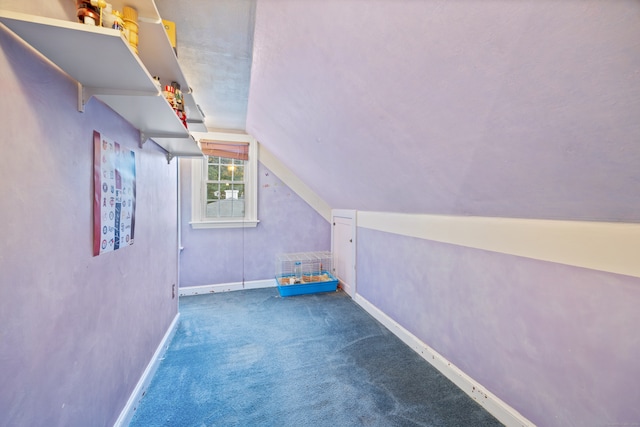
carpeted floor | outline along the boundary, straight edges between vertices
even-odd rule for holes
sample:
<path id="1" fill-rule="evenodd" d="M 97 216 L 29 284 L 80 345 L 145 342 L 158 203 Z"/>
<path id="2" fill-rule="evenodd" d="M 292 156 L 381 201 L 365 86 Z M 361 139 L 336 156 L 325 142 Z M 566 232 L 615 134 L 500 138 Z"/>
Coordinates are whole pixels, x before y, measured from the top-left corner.
<path id="1" fill-rule="evenodd" d="M 129 426 L 291 426 L 338 427 L 361 426 L 500 426 L 499 422 L 356 304 L 343 292 L 281 298 L 275 287 L 186 297 L 180 299 L 180 325 L 172 342 Z"/>

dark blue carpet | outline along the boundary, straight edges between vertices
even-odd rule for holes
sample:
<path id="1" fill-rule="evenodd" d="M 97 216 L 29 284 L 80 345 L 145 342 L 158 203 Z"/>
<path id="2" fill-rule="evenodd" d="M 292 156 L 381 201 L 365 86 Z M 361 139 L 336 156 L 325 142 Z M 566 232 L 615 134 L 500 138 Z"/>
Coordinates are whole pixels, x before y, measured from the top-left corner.
<path id="1" fill-rule="evenodd" d="M 325 426 L 330 427 L 367 426 L 500 426 L 499 422 L 356 304 L 343 292 L 280 298 L 275 287 L 186 297 L 180 299 L 180 323 L 176 334 L 129 426 Z"/>

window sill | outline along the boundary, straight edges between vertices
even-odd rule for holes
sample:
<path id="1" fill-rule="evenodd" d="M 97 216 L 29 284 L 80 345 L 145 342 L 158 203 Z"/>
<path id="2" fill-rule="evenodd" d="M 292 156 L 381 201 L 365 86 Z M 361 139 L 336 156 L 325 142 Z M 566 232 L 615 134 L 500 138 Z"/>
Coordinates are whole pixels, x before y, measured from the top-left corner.
<path id="1" fill-rule="evenodd" d="M 260 220 L 241 220 L 227 220 L 193 221 L 189 223 L 193 229 L 201 229 L 224 228 L 252 228 L 256 227 Z"/>

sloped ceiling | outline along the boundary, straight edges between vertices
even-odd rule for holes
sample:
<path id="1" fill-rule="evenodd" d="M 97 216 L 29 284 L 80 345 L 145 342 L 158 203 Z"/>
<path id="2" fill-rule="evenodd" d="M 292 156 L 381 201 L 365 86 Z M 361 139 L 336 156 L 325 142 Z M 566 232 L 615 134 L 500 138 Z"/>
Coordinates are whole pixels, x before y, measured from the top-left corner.
<path id="1" fill-rule="evenodd" d="M 246 129 L 333 208 L 439 214 L 629 221 L 640 221 L 640 1 L 609 2 L 569 0 L 561 2 L 519 1 L 342 1 L 258 0 L 255 18 L 254 46 Z"/>
<path id="2" fill-rule="evenodd" d="M 160 14 L 163 18 L 176 23 L 178 59 L 189 84 L 193 90 L 196 101 L 204 112 L 206 126 L 210 129 L 245 130 L 246 117 L 253 44 L 253 35 L 256 0 L 189 0 L 185 1 L 165 0 L 155 0 L 156 5 Z"/>

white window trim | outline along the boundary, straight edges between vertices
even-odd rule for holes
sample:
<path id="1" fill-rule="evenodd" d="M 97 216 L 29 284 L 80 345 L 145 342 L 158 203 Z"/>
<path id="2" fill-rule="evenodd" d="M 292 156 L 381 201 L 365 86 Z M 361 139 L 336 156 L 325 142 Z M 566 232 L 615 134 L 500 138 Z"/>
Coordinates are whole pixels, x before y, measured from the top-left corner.
<path id="1" fill-rule="evenodd" d="M 205 156 L 192 159 L 192 216 L 190 224 L 193 229 L 226 228 L 247 228 L 256 227 L 259 222 L 257 215 L 257 161 L 258 154 L 257 141 L 249 135 L 211 132 L 206 134 L 206 138 L 234 142 L 249 142 L 249 159 L 246 164 L 245 173 L 246 186 L 245 191 L 245 218 L 209 218 L 205 217 L 206 201 L 205 188 L 203 184 L 204 176 Z"/>

